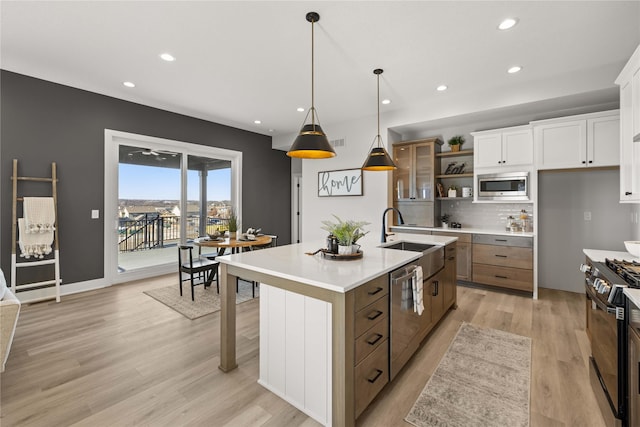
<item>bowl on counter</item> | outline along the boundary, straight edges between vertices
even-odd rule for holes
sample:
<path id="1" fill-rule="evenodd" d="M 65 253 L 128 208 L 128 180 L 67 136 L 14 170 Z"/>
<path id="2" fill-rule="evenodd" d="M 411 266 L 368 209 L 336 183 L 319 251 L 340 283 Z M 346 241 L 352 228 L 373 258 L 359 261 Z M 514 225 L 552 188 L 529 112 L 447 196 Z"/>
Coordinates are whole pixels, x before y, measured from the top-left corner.
<path id="1" fill-rule="evenodd" d="M 625 247 L 627 251 L 636 257 L 640 258 L 640 241 L 624 241 Z"/>

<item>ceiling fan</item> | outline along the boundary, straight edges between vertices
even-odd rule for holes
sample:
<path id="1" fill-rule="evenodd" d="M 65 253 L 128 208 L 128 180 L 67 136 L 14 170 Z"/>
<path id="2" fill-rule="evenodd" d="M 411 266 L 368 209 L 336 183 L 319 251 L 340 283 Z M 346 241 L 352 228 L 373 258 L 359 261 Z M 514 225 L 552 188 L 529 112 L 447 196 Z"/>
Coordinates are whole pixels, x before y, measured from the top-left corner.
<path id="1" fill-rule="evenodd" d="M 164 160 L 167 158 L 161 155 L 168 155 L 172 157 L 176 157 L 178 153 L 168 151 L 148 149 L 141 149 L 137 150 L 130 151 L 127 155 L 131 157 L 138 153 L 144 156 L 155 156 L 159 160 Z"/>

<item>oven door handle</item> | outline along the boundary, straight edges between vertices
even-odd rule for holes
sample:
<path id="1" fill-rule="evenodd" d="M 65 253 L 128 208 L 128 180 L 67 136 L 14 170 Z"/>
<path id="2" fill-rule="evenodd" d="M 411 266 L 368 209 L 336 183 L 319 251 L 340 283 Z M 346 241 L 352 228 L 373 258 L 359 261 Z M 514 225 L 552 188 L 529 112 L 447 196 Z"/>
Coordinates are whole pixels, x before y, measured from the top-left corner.
<path id="1" fill-rule="evenodd" d="M 598 307 L 600 309 L 608 313 L 609 314 L 615 315 L 616 313 L 616 308 L 614 307 L 610 307 L 603 303 L 594 293 L 592 289 L 592 287 L 587 284 L 585 287 L 587 293 L 591 299 Z"/>

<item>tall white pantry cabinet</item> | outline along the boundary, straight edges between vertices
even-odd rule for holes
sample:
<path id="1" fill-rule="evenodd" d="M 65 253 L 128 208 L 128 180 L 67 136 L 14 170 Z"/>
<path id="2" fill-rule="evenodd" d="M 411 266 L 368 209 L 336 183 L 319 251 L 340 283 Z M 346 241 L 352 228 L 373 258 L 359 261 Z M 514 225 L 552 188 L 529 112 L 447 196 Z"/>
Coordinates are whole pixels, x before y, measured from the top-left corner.
<path id="1" fill-rule="evenodd" d="M 615 82 L 620 88 L 620 202 L 640 203 L 640 46 L 638 46 L 618 77 Z"/>

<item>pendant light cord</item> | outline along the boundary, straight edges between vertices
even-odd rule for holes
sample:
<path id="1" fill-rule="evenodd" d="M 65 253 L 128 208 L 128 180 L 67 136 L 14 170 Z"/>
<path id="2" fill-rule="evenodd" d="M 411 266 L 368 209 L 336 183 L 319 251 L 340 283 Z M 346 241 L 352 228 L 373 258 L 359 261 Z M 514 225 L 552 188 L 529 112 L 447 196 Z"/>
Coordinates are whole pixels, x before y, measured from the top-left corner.
<path id="1" fill-rule="evenodd" d="M 311 61 L 311 77 L 312 83 L 311 87 L 312 107 L 311 106 L 312 124 L 315 129 L 315 118 L 314 95 L 314 26 L 315 20 L 310 21 L 312 25 L 311 32 L 312 49 L 311 52 L 312 56 Z"/>
<path id="2" fill-rule="evenodd" d="M 380 133 L 380 97 L 379 82 L 380 74 L 377 74 L 377 123 L 378 127 L 377 128 L 377 132 L 378 146 L 380 146 L 380 138 L 381 140 Z"/>

